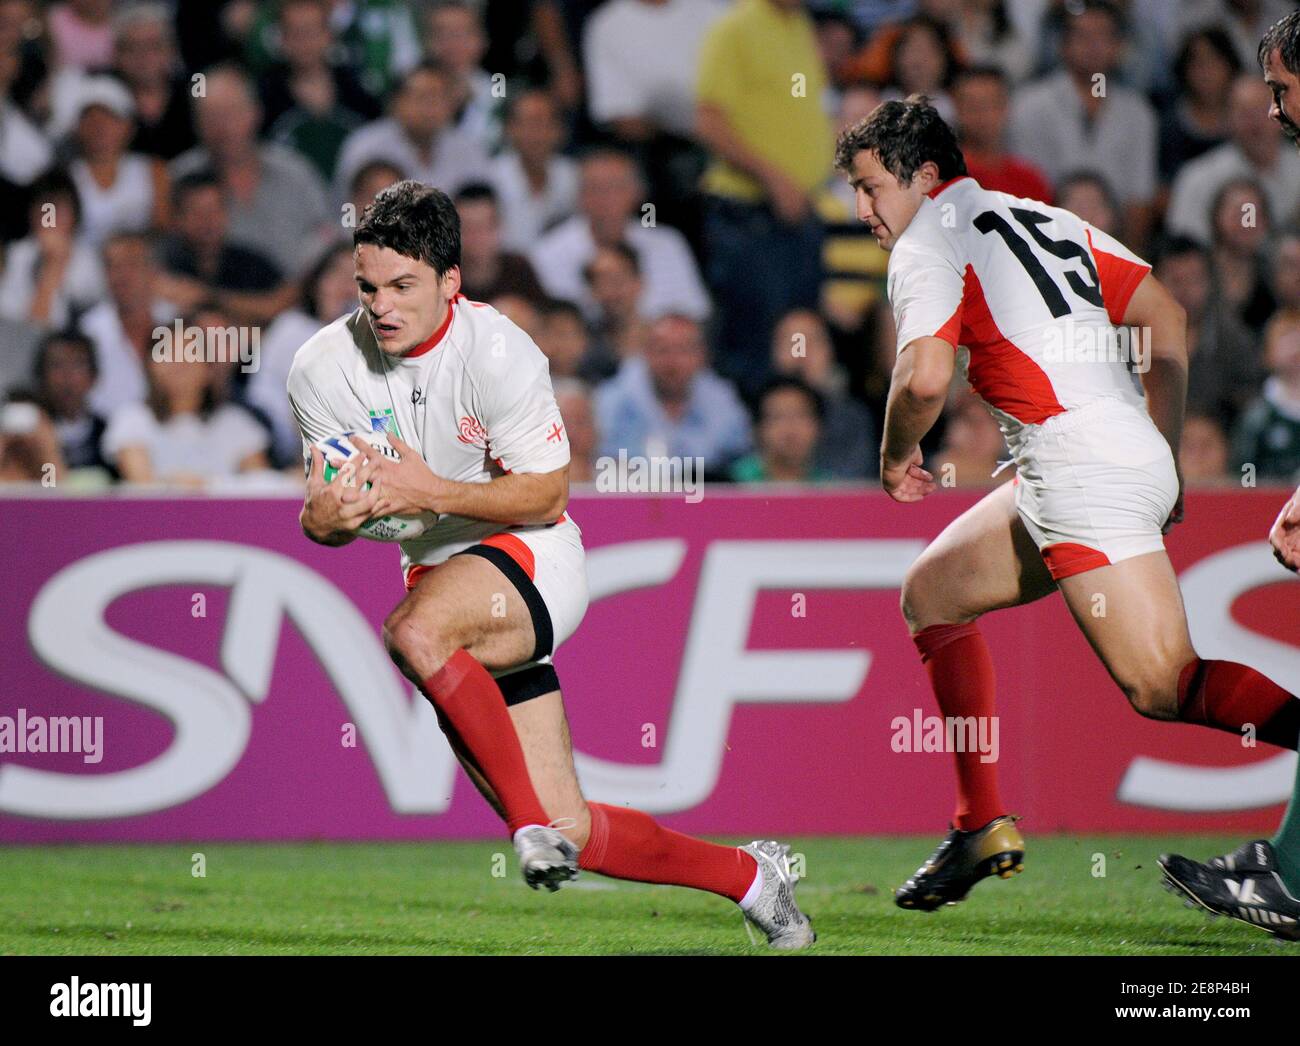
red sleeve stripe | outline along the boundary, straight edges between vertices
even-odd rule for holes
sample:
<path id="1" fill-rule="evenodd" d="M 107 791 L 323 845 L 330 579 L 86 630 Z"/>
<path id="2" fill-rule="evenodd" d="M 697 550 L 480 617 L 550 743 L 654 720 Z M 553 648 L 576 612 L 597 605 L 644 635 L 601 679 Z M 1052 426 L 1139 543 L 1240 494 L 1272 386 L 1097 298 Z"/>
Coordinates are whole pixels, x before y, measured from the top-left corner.
<path id="1" fill-rule="evenodd" d="M 958 346 L 962 324 L 963 302 L 959 303 L 953 314 L 939 329 L 933 336 L 948 342 L 955 348 Z"/>
<path id="2" fill-rule="evenodd" d="M 1140 283 L 1151 270 L 1150 265 L 1140 264 L 1098 249 L 1093 244 L 1091 234 L 1087 232 L 1088 243 L 1097 266 L 1102 295 L 1110 321 L 1114 324 L 1121 324 L 1129 302 Z"/>

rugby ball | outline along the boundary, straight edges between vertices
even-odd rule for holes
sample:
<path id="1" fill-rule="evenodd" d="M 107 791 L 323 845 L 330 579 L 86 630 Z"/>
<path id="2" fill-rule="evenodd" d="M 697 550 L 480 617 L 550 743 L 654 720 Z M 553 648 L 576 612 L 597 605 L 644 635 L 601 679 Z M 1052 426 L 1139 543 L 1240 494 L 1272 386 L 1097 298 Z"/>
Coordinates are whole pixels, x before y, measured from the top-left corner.
<path id="1" fill-rule="evenodd" d="M 341 473 L 345 473 L 341 482 L 348 482 L 347 465 L 360 465 L 363 455 L 349 440 L 355 434 L 380 454 L 395 461 L 400 461 L 400 453 L 390 444 L 384 432 L 373 431 L 365 433 L 346 432 L 317 441 L 314 445 L 320 449 L 325 459 L 324 477 L 326 484 L 336 481 Z M 357 530 L 360 536 L 380 542 L 402 542 L 418 537 L 436 522 L 437 513 L 427 511 L 414 516 L 384 516 L 368 520 Z"/>

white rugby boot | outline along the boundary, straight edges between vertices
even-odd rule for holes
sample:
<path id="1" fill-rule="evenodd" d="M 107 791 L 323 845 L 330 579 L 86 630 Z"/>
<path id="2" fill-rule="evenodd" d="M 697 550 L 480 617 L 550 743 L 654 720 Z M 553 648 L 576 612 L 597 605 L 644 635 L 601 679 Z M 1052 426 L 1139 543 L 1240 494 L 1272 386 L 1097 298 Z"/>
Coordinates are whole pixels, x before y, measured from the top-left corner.
<path id="1" fill-rule="evenodd" d="M 770 947 L 785 950 L 795 950 L 809 947 L 816 939 L 810 920 L 799 908 L 794 895 L 797 877 L 791 872 L 789 858 L 790 846 L 771 840 L 756 840 L 740 849 L 754 857 L 762 877 L 762 883 L 757 897 L 745 912 L 746 919 L 764 933 Z"/>
<path id="2" fill-rule="evenodd" d="M 578 875 L 578 850 L 555 826 L 561 822 L 553 822 L 548 826 L 536 825 L 526 826 L 518 830 L 513 837 L 513 845 L 518 855 L 525 881 L 533 890 L 543 886 L 550 892 L 557 891 L 562 883 L 576 879 Z"/>

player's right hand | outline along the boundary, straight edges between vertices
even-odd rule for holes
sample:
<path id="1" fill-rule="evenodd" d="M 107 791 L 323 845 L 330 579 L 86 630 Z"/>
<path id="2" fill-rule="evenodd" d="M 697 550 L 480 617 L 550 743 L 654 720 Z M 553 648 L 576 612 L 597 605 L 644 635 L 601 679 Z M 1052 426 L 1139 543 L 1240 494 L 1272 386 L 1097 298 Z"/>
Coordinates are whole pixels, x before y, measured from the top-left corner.
<path id="1" fill-rule="evenodd" d="M 1161 531 L 1162 535 L 1167 535 L 1174 526 L 1183 522 L 1185 509 L 1184 494 L 1185 486 L 1181 468 L 1176 465 L 1176 469 L 1178 484 L 1178 490 L 1175 503 L 1168 518 L 1163 525 Z"/>
<path id="2" fill-rule="evenodd" d="M 1269 538 L 1275 557 L 1279 563 L 1293 572 L 1300 571 L 1300 488 L 1283 507 L 1270 531 Z"/>
<path id="3" fill-rule="evenodd" d="M 923 453 L 918 446 L 905 462 L 892 464 L 882 460 L 881 467 L 881 482 L 884 489 L 894 500 L 904 503 L 916 502 L 935 490 L 936 486 L 932 474 L 923 468 Z"/>
<path id="4" fill-rule="evenodd" d="M 313 446 L 311 450 L 311 465 L 307 483 L 307 494 L 301 517 L 303 529 L 320 541 L 341 533 L 353 534 L 373 515 L 382 497 L 381 486 L 374 472 L 376 462 L 369 459 L 359 465 L 344 464 L 334 483 L 326 483 L 324 476 L 325 458 L 320 448 Z"/>

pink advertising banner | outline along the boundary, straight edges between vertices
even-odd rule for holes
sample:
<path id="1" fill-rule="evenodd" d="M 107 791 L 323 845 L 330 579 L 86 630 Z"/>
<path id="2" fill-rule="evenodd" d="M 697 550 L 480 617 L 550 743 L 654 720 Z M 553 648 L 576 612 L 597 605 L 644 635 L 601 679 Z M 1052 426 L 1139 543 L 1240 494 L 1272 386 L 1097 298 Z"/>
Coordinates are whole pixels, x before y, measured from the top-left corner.
<path id="1" fill-rule="evenodd" d="M 5 536 L 4 679 L 0 702 L 0 842 L 225 839 L 398 839 L 496 836 L 502 828 L 455 764 L 429 708 L 388 662 L 380 638 L 380 623 L 403 595 L 396 547 L 361 541 L 340 550 L 317 547 L 299 535 L 296 502 L 31 499 L 0 500 L 0 530 Z M 695 505 L 677 496 L 575 496 L 569 508 L 584 531 L 593 601 L 583 625 L 556 655 L 584 787 L 591 798 L 638 806 L 682 830 L 703 833 L 936 833 L 948 823 L 952 792 L 950 756 L 922 750 L 925 718 L 938 712 L 897 608 L 899 584 L 910 561 L 974 496 L 944 491 L 915 506 L 899 506 L 877 492 L 771 495 L 709 492 Z M 1273 826 L 1293 778 L 1293 755 L 1191 727 L 1145 721 L 1130 710 L 1056 597 L 990 616 L 983 623 L 998 670 L 1000 714 L 989 746 L 1001 769 L 1004 796 L 1033 830 L 1249 832 Z M 1300 687 L 1300 590 L 1268 553 L 1265 538 L 1283 491 L 1191 494 L 1186 521 L 1168 540 L 1201 655 L 1247 661 L 1290 689 Z"/>

